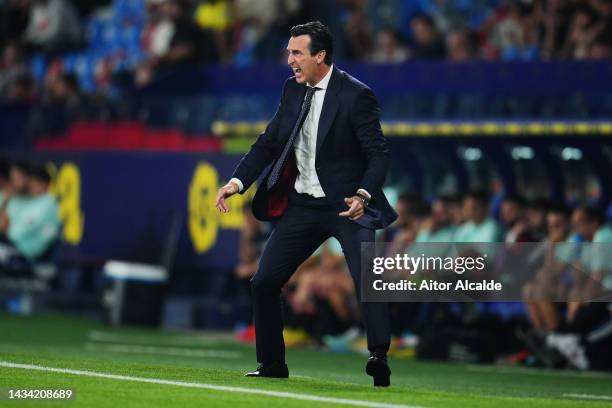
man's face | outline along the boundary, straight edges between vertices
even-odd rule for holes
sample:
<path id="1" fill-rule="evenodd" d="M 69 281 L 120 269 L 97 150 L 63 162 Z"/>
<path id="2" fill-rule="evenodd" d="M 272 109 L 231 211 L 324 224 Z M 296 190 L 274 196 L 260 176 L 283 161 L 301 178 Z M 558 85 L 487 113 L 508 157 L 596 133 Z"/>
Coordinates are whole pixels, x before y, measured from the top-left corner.
<path id="1" fill-rule="evenodd" d="M 28 175 L 20 168 L 16 166 L 12 166 L 10 172 L 10 183 L 13 191 L 20 195 L 25 195 L 28 191 Z"/>
<path id="2" fill-rule="evenodd" d="M 168 20 L 173 20 L 171 21 L 177 20 L 180 16 L 182 11 L 180 5 L 174 0 L 165 0 L 161 5 L 159 10 L 162 17 Z"/>
<path id="3" fill-rule="evenodd" d="M 598 223 L 591 221 L 589 221 L 584 211 L 579 208 L 573 212 L 572 217 L 572 227 L 574 232 L 582 236 L 585 240 L 591 241 L 594 235 L 598 228 Z"/>
<path id="4" fill-rule="evenodd" d="M 511 226 L 520 218 L 521 214 L 521 208 L 519 204 L 513 201 L 506 200 L 502 203 L 500 217 L 501 215 L 501 221 L 507 226 Z"/>
<path id="5" fill-rule="evenodd" d="M 547 214 L 547 227 L 548 235 L 549 239 L 553 242 L 559 242 L 565 239 L 567 235 L 568 229 L 568 218 L 564 214 L 551 212 Z"/>
<path id="6" fill-rule="evenodd" d="M 537 230 L 543 228 L 545 223 L 546 214 L 545 210 L 541 208 L 529 207 L 525 212 L 527 224 L 530 229 Z"/>
<path id="7" fill-rule="evenodd" d="M 464 61 L 471 58 L 469 46 L 467 40 L 463 34 L 459 33 L 451 33 L 447 39 L 447 50 L 448 48 L 450 58 L 455 61 Z"/>
<path id="8" fill-rule="evenodd" d="M 478 214 L 479 206 L 476 200 L 470 197 L 466 197 L 463 202 L 463 216 L 466 221 L 476 221 Z"/>
<path id="9" fill-rule="evenodd" d="M 325 57 L 325 51 L 321 51 L 315 55 L 311 55 L 310 48 L 310 42 L 311 40 L 309 35 L 301 35 L 296 37 L 290 37 L 287 48 L 288 54 L 288 58 L 287 62 L 293 71 L 297 82 L 301 84 L 308 83 L 315 85 L 317 81 L 318 67 L 322 64 Z"/>
<path id="10" fill-rule="evenodd" d="M 48 191 L 48 183 L 42 180 L 35 177 L 29 177 L 27 185 L 28 194 L 31 196 L 37 196 L 43 194 Z"/>
<path id="11" fill-rule="evenodd" d="M 423 19 L 419 18 L 414 18 L 411 23 L 411 26 L 415 41 L 418 45 L 425 46 L 429 45 L 433 41 L 434 33 L 430 25 Z"/>
<path id="12" fill-rule="evenodd" d="M 435 200 L 432 205 L 432 219 L 434 223 L 438 226 L 442 226 L 450 223 L 450 213 L 448 205 L 444 202 L 440 200 Z"/>

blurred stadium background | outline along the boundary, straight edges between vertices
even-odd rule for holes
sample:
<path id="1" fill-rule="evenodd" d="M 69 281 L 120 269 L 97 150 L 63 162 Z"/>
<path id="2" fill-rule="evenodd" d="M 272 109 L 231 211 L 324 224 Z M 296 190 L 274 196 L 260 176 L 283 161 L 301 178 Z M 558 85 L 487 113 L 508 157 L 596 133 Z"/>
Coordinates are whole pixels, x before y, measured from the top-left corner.
<path id="1" fill-rule="evenodd" d="M 612 1 L 599 0 L 0 0 L 0 168 L 0 231 L 2 238 L 0 285 L 0 321 L 13 332 L 0 346 L 0 355 L 19 357 L 18 344 L 28 344 L 28 327 L 45 332 L 45 322 L 69 329 L 78 324 L 141 325 L 157 328 L 232 332 L 227 348 L 254 342 L 248 283 L 271 227 L 257 222 L 248 211 L 253 192 L 228 200 L 233 212 L 221 216 L 214 207 L 214 196 L 275 110 L 283 81 L 290 75 L 284 50 L 291 25 L 318 19 L 330 27 L 335 37 L 335 63 L 373 88 L 381 103 L 384 130 L 392 151 L 392 166 L 385 188 L 401 219 L 379 237 L 404 251 L 413 243 L 454 239 L 457 230 L 476 225 L 468 239 L 478 242 L 561 241 L 606 243 L 612 241 L 612 183 Z M 612 325 L 606 304 L 574 306 L 528 302 L 547 284 L 532 282 L 522 302 L 504 303 L 394 305 L 394 341 L 390 355 L 405 362 L 429 359 L 553 368 L 611 370 Z M 290 347 L 360 354 L 365 349 L 354 293 L 337 242 L 329 241 L 303 265 L 286 288 L 287 343 Z M 571 378 L 566 384 L 612 401 L 602 384 Z M 40 361 L 44 348 L 33 344 L 27 361 Z M 434 378 L 437 366 L 413 366 Z M 59 313 L 81 316 L 77 323 L 55 316 Z M 563 265 L 544 259 L 541 267 L 563 269 Z M 111 357 L 113 350 L 90 350 L 83 352 Z M 538 387 L 515 394 L 522 397 L 538 395 Z M 458 378 L 448 375 L 437 389 L 443 389 Z M 554 282 L 570 292 L 572 281 Z M 228 371 L 248 368 L 222 364 Z M 540 397 L 561 398 L 543 391 Z M 597 331 L 597 340 L 583 340 Z M 472 392 L 488 394 L 485 386 Z M 63 336 L 48 335 L 60 343 Z"/>

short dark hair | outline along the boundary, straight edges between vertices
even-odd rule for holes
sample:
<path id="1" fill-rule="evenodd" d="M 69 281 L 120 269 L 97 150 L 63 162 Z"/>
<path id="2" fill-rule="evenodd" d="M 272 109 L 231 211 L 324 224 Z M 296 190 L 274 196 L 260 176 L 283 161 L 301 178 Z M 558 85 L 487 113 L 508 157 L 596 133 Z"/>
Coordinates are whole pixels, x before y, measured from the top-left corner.
<path id="1" fill-rule="evenodd" d="M 521 207 L 525 206 L 527 202 L 526 201 L 521 195 L 513 193 L 512 193 L 505 195 L 502 202 L 506 202 L 513 203 Z"/>
<path id="2" fill-rule="evenodd" d="M 487 191 L 482 189 L 474 189 L 469 191 L 465 194 L 464 199 L 472 199 L 474 200 L 482 206 L 485 207 L 489 205 L 490 196 L 489 195 Z"/>
<path id="3" fill-rule="evenodd" d="M 430 15 L 422 13 L 418 13 L 412 17 L 411 21 L 421 20 L 422 21 L 431 28 L 436 28 L 436 24 L 434 20 Z"/>
<path id="4" fill-rule="evenodd" d="M 31 166 L 29 174 L 31 178 L 44 182 L 45 184 L 49 184 L 51 180 L 51 177 L 47 169 L 44 165 L 40 164 L 33 164 Z"/>
<path id="5" fill-rule="evenodd" d="M 588 222 L 594 222 L 599 225 L 603 224 L 605 218 L 603 212 L 598 208 L 594 206 L 588 205 L 583 205 L 576 208 L 575 211 L 581 211 L 584 215 Z"/>
<path id="6" fill-rule="evenodd" d="M 31 167 L 32 167 L 31 163 L 25 160 L 21 159 L 16 159 L 18 160 L 14 160 L 11 164 L 11 168 L 14 168 L 29 176 L 31 171 Z"/>
<path id="7" fill-rule="evenodd" d="M 77 91 L 78 93 L 79 89 L 79 81 L 77 77 L 74 73 L 62 73 L 61 77 L 65 84 L 73 90 Z"/>
<path id="8" fill-rule="evenodd" d="M 528 202 L 527 207 L 534 210 L 539 211 L 547 211 L 551 207 L 552 203 L 548 198 L 542 197 L 537 197 Z"/>
<path id="9" fill-rule="evenodd" d="M 563 204 L 561 203 L 551 203 L 551 205 L 548 209 L 548 214 L 552 214 L 561 215 L 567 218 L 571 217 L 571 212 L 569 208 Z"/>
<path id="10" fill-rule="evenodd" d="M 312 21 L 307 23 L 293 26 L 290 30 L 290 35 L 293 37 L 304 35 L 309 35 L 311 39 L 309 49 L 312 56 L 322 51 L 326 51 L 326 55 L 324 61 L 326 65 L 331 65 L 333 60 L 333 37 L 328 27 L 318 21 Z"/>

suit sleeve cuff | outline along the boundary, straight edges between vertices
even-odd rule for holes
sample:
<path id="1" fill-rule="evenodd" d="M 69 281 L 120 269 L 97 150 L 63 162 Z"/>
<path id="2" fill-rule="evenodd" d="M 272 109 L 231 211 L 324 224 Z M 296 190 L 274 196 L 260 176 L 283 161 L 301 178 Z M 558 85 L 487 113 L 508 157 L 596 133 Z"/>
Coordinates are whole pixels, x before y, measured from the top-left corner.
<path id="1" fill-rule="evenodd" d="M 233 182 L 237 184 L 239 188 L 238 192 L 241 192 L 243 190 L 244 186 L 240 179 L 236 178 L 232 178 L 228 181 L 231 182 Z"/>
<path id="2" fill-rule="evenodd" d="M 362 188 L 358 189 L 357 192 L 359 192 L 367 196 L 368 199 L 371 199 L 371 194 L 366 190 Z"/>

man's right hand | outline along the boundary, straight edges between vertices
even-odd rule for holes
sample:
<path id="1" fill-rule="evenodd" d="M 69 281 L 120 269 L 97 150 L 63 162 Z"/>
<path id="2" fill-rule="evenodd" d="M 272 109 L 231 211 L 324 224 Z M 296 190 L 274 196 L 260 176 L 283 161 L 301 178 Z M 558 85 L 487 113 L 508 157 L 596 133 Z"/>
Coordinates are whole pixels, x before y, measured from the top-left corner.
<path id="1" fill-rule="evenodd" d="M 239 191 L 239 187 L 236 183 L 232 182 L 228 182 L 228 183 L 219 189 L 217 194 L 216 201 L 215 205 L 218 210 L 225 213 L 229 212 L 229 208 L 226 203 L 224 199 L 233 195 Z"/>

